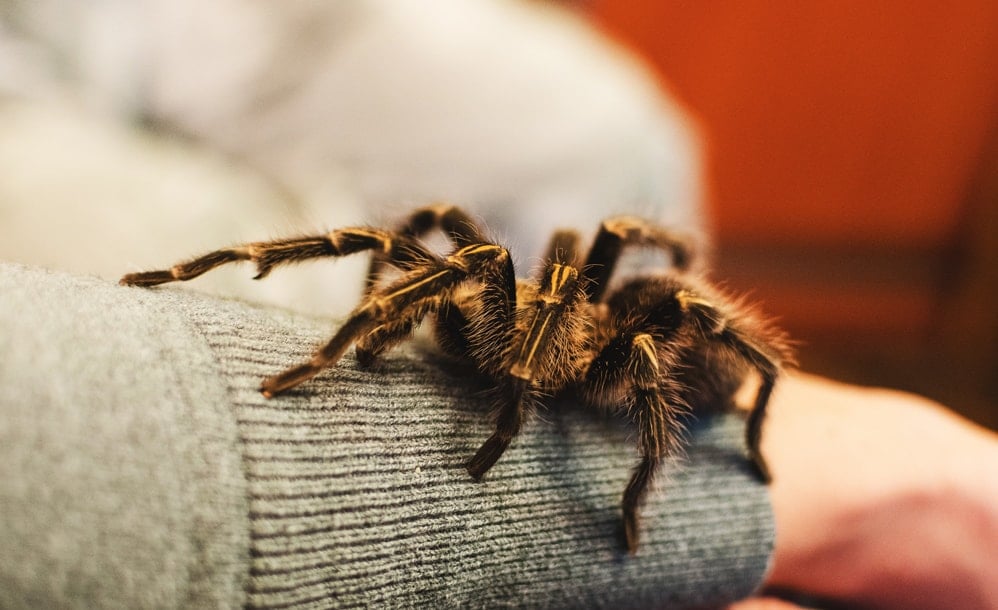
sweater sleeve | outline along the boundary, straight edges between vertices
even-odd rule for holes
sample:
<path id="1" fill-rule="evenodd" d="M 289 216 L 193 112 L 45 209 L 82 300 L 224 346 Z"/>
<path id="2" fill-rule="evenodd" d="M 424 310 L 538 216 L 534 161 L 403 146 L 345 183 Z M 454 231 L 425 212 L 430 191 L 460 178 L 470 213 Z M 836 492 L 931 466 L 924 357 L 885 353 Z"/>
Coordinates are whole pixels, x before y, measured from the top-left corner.
<path id="1" fill-rule="evenodd" d="M 573 404 L 553 405 L 532 421 L 480 484 L 473 481 L 462 466 L 491 431 L 486 387 L 417 339 L 388 354 L 373 369 L 361 369 L 352 356 L 287 394 L 267 400 L 257 390 L 261 379 L 300 361 L 335 330 L 335 322 L 171 288 L 146 290 L 13 265 L 0 265 L 0 507 L 0 606 L 255 607 L 441 606 L 446 607 L 705 607 L 721 605 L 751 593 L 763 578 L 773 544 L 773 526 L 766 488 L 753 479 L 742 451 L 742 421 L 734 414 L 692 424 L 686 456 L 668 468 L 643 508 L 642 545 L 635 557 L 622 550 L 620 498 L 637 457 L 629 425 Z"/>

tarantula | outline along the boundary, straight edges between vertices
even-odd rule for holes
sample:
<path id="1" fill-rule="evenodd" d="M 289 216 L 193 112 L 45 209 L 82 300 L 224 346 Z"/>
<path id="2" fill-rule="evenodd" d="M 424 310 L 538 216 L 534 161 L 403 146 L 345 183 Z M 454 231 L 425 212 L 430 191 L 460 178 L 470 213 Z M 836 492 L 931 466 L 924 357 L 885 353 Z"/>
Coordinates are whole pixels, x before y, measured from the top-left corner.
<path id="1" fill-rule="evenodd" d="M 792 357 L 783 333 L 691 274 L 684 273 L 693 257 L 691 239 L 633 216 L 604 220 L 585 257 L 581 259 L 579 234 L 570 230 L 557 230 L 548 247 L 543 270 L 537 279 L 517 280 L 509 251 L 486 238 L 478 224 L 457 206 L 437 205 L 418 209 L 398 229 L 346 228 L 319 235 L 247 244 L 215 251 L 164 270 L 129 274 L 120 279 L 123 285 L 147 286 L 189 280 L 225 263 L 253 261 L 259 280 L 277 266 L 317 258 L 372 251 L 363 298 L 334 336 L 307 361 L 264 380 L 259 391 L 269 398 L 302 383 L 338 361 L 353 343 L 359 364 L 368 366 L 387 350 L 407 338 L 424 318 L 432 316 L 435 339 L 445 352 L 462 357 L 494 381 L 498 396 L 492 434 L 465 466 L 472 477 L 479 481 L 498 461 L 544 397 L 570 391 L 595 407 L 624 411 L 635 421 L 640 459 L 622 496 L 625 547 L 634 554 L 639 542 L 639 509 L 660 463 L 681 450 L 681 417 L 686 411 L 701 412 L 726 408 L 752 368 L 761 378 L 746 425 L 747 450 L 760 478 L 769 481 L 769 471 L 759 449 L 761 428 L 768 400 L 782 368 Z M 623 249 L 635 246 L 651 247 L 668 253 L 675 268 L 629 279 L 613 291 L 607 291 Z M 434 252 L 420 239 L 433 230 L 443 231 L 454 247 L 446 256 Z M 395 275 L 383 273 L 385 265 L 395 268 Z"/>

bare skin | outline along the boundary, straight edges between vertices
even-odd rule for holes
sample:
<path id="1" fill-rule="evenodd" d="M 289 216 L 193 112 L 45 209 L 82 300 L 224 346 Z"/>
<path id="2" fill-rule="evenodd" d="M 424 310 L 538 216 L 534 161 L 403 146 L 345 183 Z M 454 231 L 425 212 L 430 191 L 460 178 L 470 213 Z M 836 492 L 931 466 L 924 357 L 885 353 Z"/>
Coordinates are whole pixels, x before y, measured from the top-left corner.
<path id="1" fill-rule="evenodd" d="M 761 449 L 774 474 L 771 488 L 777 532 L 773 562 L 766 588 L 799 592 L 852 607 L 924 609 L 933 608 L 998 609 L 998 435 L 964 420 L 930 400 L 900 392 L 860 388 L 800 374 L 790 374 L 782 381 L 771 403 Z M 735 604 L 731 610 L 791 609 L 798 606 L 772 597 L 758 597 Z"/>

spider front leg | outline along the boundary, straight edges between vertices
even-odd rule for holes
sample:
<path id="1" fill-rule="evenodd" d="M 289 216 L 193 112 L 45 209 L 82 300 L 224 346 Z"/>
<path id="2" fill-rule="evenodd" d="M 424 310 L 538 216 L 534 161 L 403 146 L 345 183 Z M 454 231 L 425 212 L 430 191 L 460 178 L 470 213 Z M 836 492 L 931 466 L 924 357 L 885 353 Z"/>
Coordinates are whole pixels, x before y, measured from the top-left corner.
<path id="1" fill-rule="evenodd" d="M 641 458 L 634 470 L 622 496 L 622 509 L 625 543 L 630 554 L 636 553 L 640 537 L 640 509 L 662 462 L 680 450 L 682 425 L 678 417 L 684 410 L 670 376 L 663 373 L 663 360 L 658 344 L 652 335 L 644 332 L 621 334 L 610 342 L 591 363 L 585 381 L 594 402 L 607 402 L 609 397 L 598 395 L 604 393 L 612 395 L 622 393 L 630 415 L 636 424 L 638 433 L 638 448 Z"/>
<path id="2" fill-rule="evenodd" d="M 493 307 L 483 307 L 483 314 L 492 318 L 500 328 L 504 328 L 502 336 L 476 336 L 470 343 L 483 348 L 477 355 L 486 370 L 497 379 L 501 397 L 495 419 L 495 430 L 467 465 L 468 471 L 476 480 L 481 478 L 500 458 L 520 431 L 534 403 L 543 392 L 562 388 L 577 378 L 588 335 L 583 292 L 579 283 L 579 272 L 573 267 L 556 263 L 549 263 L 539 284 L 524 296 L 524 302 L 516 307 L 515 293 L 511 293 L 512 299 L 495 299 Z"/>
<path id="3" fill-rule="evenodd" d="M 475 324 L 470 324 L 467 317 L 458 309 L 439 320 L 438 334 L 446 340 L 446 344 L 468 350 L 469 354 L 482 370 L 500 381 L 496 389 L 501 401 L 495 413 L 495 427 L 493 432 L 466 465 L 469 474 L 477 481 L 496 463 L 519 433 L 524 419 L 522 401 L 527 388 L 527 380 L 508 377 L 503 346 L 509 345 L 516 331 L 517 287 L 512 260 L 508 259 L 503 266 L 494 268 L 484 277 L 478 299 L 479 310 Z"/>
<path id="4" fill-rule="evenodd" d="M 175 265 L 168 269 L 127 274 L 121 278 L 120 284 L 148 287 L 170 282 L 191 280 L 221 265 L 233 262 L 248 261 L 255 263 L 258 272 L 254 279 L 261 279 L 267 276 L 274 267 L 322 257 L 338 257 L 368 250 L 383 252 L 393 263 L 402 268 L 409 268 L 428 257 L 429 253 L 412 239 L 404 236 L 397 236 L 390 232 L 365 228 L 350 228 L 330 232 L 326 234 L 263 242 L 255 242 L 214 251 Z"/>
<path id="5" fill-rule="evenodd" d="M 373 299 L 369 299 L 353 312 L 348 320 L 326 344 L 314 353 L 310 360 L 265 379 L 260 386 L 260 391 L 265 397 L 269 398 L 303 383 L 317 374 L 322 370 L 337 363 L 350 345 L 356 338 L 372 330 L 379 322 L 379 318 L 383 315 L 382 304 Z"/>
<path id="6" fill-rule="evenodd" d="M 508 448 L 514 438 L 519 435 L 525 418 L 523 404 L 524 395 L 527 389 L 527 382 L 522 379 L 510 379 L 500 385 L 500 390 L 506 395 L 496 414 L 494 431 L 471 459 L 467 462 L 466 467 L 473 480 L 480 481 L 502 456 Z"/>

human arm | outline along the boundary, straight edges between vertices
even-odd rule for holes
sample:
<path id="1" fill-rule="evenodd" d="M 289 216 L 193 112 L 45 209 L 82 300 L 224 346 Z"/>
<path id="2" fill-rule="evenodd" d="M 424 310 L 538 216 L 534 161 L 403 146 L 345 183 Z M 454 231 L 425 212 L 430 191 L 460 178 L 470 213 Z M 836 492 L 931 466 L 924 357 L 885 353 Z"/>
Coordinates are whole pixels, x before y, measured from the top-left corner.
<path id="1" fill-rule="evenodd" d="M 783 381 L 770 406 L 762 447 L 773 471 L 772 495 L 777 531 L 773 564 L 765 585 L 772 590 L 801 593 L 820 600 L 873 607 L 898 608 L 998 608 L 998 436 L 963 419 L 930 400 L 901 392 L 855 387 L 812 376 L 792 374 Z M 755 599 L 736 606 L 741 610 L 781 607 L 782 601 Z"/>

